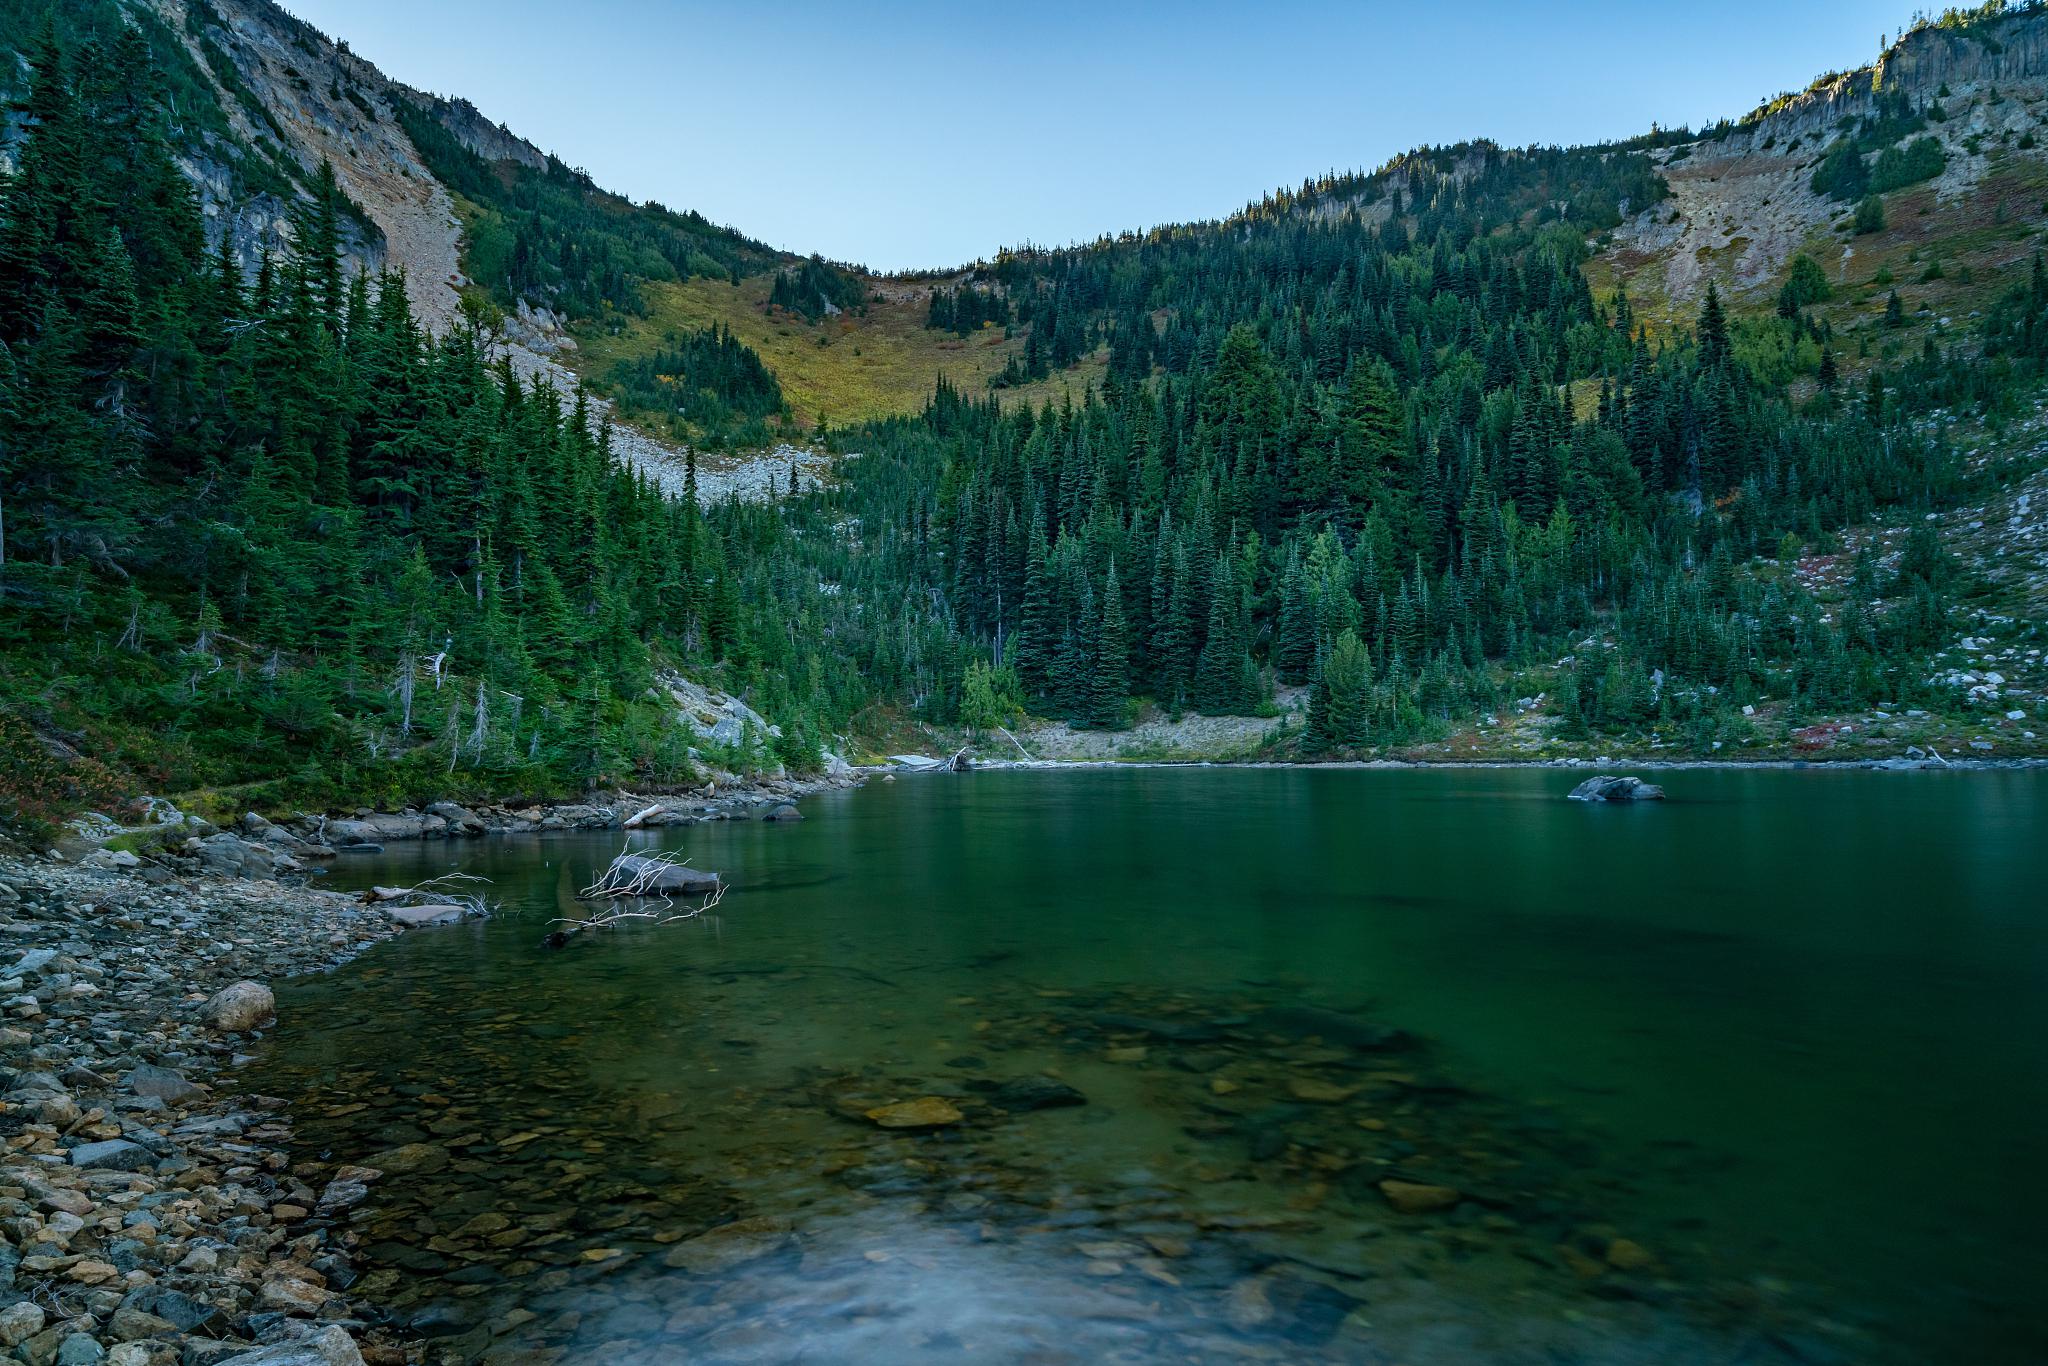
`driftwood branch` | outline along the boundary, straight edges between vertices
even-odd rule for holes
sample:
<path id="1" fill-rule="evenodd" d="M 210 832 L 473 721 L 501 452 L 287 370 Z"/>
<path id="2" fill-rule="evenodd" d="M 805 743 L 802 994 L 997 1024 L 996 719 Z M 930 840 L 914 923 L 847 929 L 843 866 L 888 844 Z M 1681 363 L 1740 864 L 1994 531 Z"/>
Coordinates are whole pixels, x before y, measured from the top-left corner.
<path id="1" fill-rule="evenodd" d="M 688 863 L 674 854 L 657 851 L 642 853 L 623 848 L 592 883 L 578 891 L 573 900 L 567 895 L 566 880 L 558 892 L 558 904 L 566 913 L 549 921 L 555 928 L 544 941 L 551 947 L 562 947 L 573 934 L 636 922 L 660 926 L 698 918 L 721 903 L 726 887 L 712 874 L 687 875 Z M 678 905 L 676 892 L 702 896 L 694 906 Z M 604 906 L 584 908 L 580 902 L 604 902 Z"/>
<path id="2" fill-rule="evenodd" d="M 458 893 L 453 889 L 469 884 L 489 884 L 490 879 L 468 873 L 450 872 L 407 887 L 373 886 L 360 895 L 365 903 L 396 906 L 417 905 L 456 906 L 462 908 L 467 918 L 485 918 L 493 915 L 493 907 L 481 892 Z"/>

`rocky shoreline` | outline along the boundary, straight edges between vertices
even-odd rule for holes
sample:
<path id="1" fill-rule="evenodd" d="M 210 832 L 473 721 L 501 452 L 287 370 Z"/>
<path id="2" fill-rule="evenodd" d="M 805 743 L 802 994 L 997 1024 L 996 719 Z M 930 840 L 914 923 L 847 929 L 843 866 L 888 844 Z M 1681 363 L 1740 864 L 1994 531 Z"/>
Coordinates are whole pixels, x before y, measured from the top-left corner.
<path id="1" fill-rule="evenodd" d="M 651 800 L 622 793 L 572 804 L 433 805 L 421 810 L 267 820 L 251 812 L 227 830 L 154 801 L 148 823 L 127 828 L 101 817 L 82 822 L 45 856 L 0 856 L 0 1340 L 0 1354 L 39 1366 L 395 1366 L 419 1353 L 349 1291 L 358 1276 L 348 1215 L 383 1174 L 375 1168 L 296 1153 L 285 1099 L 214 1090 L 278 1024 L 268 983 L 332 968 L 405 927 L 386 909 L 302 883 L 317 862 L 393 841 L 576 830 L 649 828 L 727 819 L 801 819 L 792 803 L 809 792 L 858 784 L 861 776 L 845 769 L 820 779 L 720 785 Z"/>
<path id="2" fill-rule="evenodd" d="M 282 1099 L 215 1095 L 211 1082 L 240 1061 L 271 1026 L 272 1000 L 260 983 L 329 967 L 396 931 L 384 917 L 345 895 L 277 884 L 214 878 L 146 881 L 130 870 L 8 857 L 0 860 L 0 932 L 6 947 L 0 1086 L 0 1348 L 36 1366 L 346 1366 L 407 1360 L 398 1345 L 381 1341 L 345 1296 L 352 1279 L 347 1234 L 335 1221 L 368 1176 L 293 1161 Z"/>
<path id="3" fill-rule="evenodd" d="M 2030 757 L 1986 759 L 1911 757 L 1839 759 L 1674 759 L 1621 756 L 1508 759 L 1475 758 L 1330 760 L 1316 761 L 1176 759 L 1004 759 L 975 757 L 969 767 L 985 771 L 1168 768 L 1294 769 L 1305 770 L 1441 770 L 1518 769 L 1592 770 L 1617 767 L 1663 771 L 1692 770 L 1777 770 L 1910 772 L 1915 771 L 2003 771 L 2048 768 L 2048 758 Z"/>

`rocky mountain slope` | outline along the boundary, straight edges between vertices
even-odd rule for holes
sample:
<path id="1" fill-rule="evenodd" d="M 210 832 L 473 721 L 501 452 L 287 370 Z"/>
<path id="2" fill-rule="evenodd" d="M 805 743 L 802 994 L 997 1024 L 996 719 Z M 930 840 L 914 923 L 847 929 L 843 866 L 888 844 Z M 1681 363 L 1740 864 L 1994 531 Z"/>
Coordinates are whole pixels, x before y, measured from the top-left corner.
<path id="1" fill-rule="evenodd" d="M 1771 101 L 1740 122 L 1655 152 L 1671 198 L 1637 213 L 1618 229 L 1599 269 L 1609 281 L 1626 280 L 1640 313 L 1689 322 L 1709 281 L 1717 282 L 1739 305 L 1768 306 L 1795 253 L 1811 253 L 1842 285 L 1867 280 L 1883 268 L 1953 256 L 1979 277 L 2027 261 L 2037 241 L 2034 232 L 2048 204 L 2048 102 L 2048 17 L 2030 15 L 1967 29 L 1929 25 L 1908 32 L 1873 65 L 1822 79 L 1801 93 Z M 1849 219 L 1853 206 L 1816 191 L 1811 181 L 1830 150 L 1863 120 L 1878 117 L 1885 97 L 1939 113 L 1910 135 L 1939 142 L 1946 166 L 1933 180 L 1901 189 L 1885 230 L 1857 235 Z M 1997 281 L 1951 277 L 1931 301 L 1949 301 Z"/>
<path id="2" fill-rule="evenodd" d="M 1911 281 L 1911 306 L 1932 315 L 1970 310 L 2037 247 L 2048 187 L 2048 16 L 2032 12 L 1966 24 L 1923 23 L 1902 36 L 1874 65 L 1828 77 L 1692 139 L 1663 135 L 1655 154 L 1670 197 L 1633 213 L 1599 243 L 1586 269 L 1598 291 L 1626 286 L 1639 317 L 1653 326 L 1689 321 L 1708 282 L 1718 282 L 1738 307 L 1767 308 L 1796 254 L 1813 255 L 1841 285 L 1830 321 L 1851 330 L 1868 323 L 1892 281 Z M 327 159 L 362 219 L 353 250 L 363 266 L 403 269 L 415 312 L 436 329 L 453 325 L 464 309 L 464 203 L 432 171 L 401 117 L 426 115 L 487 163 L 544 168 L 543 151 L 458 98 L 439 98 L 404 85 L 267 0 L 100 0 L 170 34 L 210 91 L 230 137 L 194 133 L 184 161 L 210 216 L 247 263 L 289 241 L 289 197 L 254 184 L 247 165 L 266 159 L 302 173 Z M 975 393 L 1021 343 L 996 331 L 964 340 L 922 328 L 923 304 L 938 281 L 864 279 L 872 306 L 863 314 L 807 320 L 767 307 L 767 281 L 754 276 L 735 289 L 711 278 L 650 283 L 645 316 L 597 329 L 553 310 L 547 297 L 526 299 L 503 317 L 501 346 L 519 372 L 569 388 L 659 344 L 670 330 L 722 323 L 763 356 L 785 385 L 800 424 L 916 409 L 939 374 Z M 1849 205 L 1814 189 L 1815 169 L 1888 99 L 1935 113 L 1915 135 L 1938 141 L 1946 164 L 1936 178 L 1894 192 L 1885 228 L 1857 233 Z M 788 447 L 757 459 L 705 458 L 698 483 L 706 498 L 760 492 L 792 466 Z M 1397 160 L 1353 193 L 1304 197 L 1287 207 L 1317 217 L 1384 218 L 1405 174 Z M 620 422 L 614 433 L 619 455 L 679 493 L 684 455 L 674 444 Z M 1054 397 L 1100 377 L 1098 357 L 1019 396 Z M 798 443 L 797 464 L 822 469 L 820 459 Z"/>

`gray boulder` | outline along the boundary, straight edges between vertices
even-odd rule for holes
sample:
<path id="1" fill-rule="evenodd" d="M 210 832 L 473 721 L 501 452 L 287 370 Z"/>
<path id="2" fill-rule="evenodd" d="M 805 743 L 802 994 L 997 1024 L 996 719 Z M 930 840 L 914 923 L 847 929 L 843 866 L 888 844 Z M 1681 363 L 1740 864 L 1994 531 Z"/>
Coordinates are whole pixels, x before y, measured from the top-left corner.
<path id="1" fill-rule="evenodd" d="M 275 1017 L 275 998 L 270 989 L 258 983 L 243 980 L 224 988 L 209 999 L 202 1008 L 202 1017 L 216 1029 L 229 1032 L 240 1032 L 252 1029 Z"/>
<path id="2" fill-rule="evenodd" d="M 77 1168 L 113 1171 L 137 1171 L 154 1167 L 155 1157 L 139 1144 L 123 1139 L 115 1139 L 84 1144 L 70 1150 L 71 1164 Z"/>
<path id="3" fill-rule="evenodd" d="M 427 814 L 445 821 L 449 833 L 458 833 L 464 835 L 482 835 L 486 828 L 481 818 L 467 808 L 453 802 L 435 802 L 426 808 Z"/>
<path id="4" fill-rule="evenodd" d="M 158 1098 L 169 1104 L 177 1104 L 203 1094 L 205 1088 L 188 1080 L 176 1070 L 149 1064 L 139 1064 L 131 1070 L 128 1079 L 129 1088 L 137 1095 Z"/>
<path id="5" fill-rule="evenodd" d="M 1613 776 L 1603 775 L 1586 779 L 1569 794 L 1571 800 L 1590 802 L 1618 802 L 1663 800 L 1666 794 L 1661 787 L 1632 776 Z"/>
<path id="6" fill-rule="evenodd" d="M 205 837 L 188 847 L 206 871 L 220 876 L 259 879 L 271 878 L 276 873 L 276 856 L 270 848 L 244 840 L 234 835 L 223 832 Z"/>

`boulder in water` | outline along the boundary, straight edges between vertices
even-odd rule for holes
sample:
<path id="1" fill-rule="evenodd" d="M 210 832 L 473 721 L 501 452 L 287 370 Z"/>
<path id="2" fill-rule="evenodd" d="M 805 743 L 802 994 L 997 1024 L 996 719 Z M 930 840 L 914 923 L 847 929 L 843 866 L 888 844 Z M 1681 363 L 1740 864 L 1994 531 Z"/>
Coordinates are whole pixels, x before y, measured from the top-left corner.
<path id="1" fill-rule="evenodd" d="M 719 877 L 717 873 L 672 863 L 651 874 L 642 889 L 651 894 L 668 895 L 695 895 L 712 893 L 719 888 Z M 656 867 L 657 861 L 640 855 L 626 855 L 617 862 L 623 880 L 637 877 Z"/>
<path id="2" fill-rule="evenodd" d="M 1666 797 L 1662 788 L 1633 776 L 1617 776 L 1603 775 L 1586 779 L 1569 794 L 1571 800 L 1590 802 L 1617 802 L 1662 800 Z"/>
<path id="3" fill-rule="evenodd" d="M 391 922 L 403 929 L 454 924 L 464 920 L 468 913 L 464 907 L 451 904 L 429 904 L 387 908 L 386 913 Z"/>

